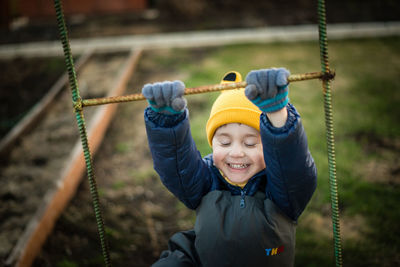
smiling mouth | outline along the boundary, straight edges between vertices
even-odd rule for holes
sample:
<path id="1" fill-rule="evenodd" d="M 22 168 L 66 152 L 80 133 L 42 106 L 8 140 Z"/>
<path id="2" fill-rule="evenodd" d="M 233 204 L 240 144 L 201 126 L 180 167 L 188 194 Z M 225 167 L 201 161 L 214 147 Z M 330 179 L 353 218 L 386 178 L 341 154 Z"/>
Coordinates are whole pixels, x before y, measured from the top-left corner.
<path id="1" fill-rule="evenodd" d="M 230 168 L 237 169 L 244 169 L 248 167 L 250 165 L 248 164 L 241 164 L 227 163 L 227 164 Z"/>

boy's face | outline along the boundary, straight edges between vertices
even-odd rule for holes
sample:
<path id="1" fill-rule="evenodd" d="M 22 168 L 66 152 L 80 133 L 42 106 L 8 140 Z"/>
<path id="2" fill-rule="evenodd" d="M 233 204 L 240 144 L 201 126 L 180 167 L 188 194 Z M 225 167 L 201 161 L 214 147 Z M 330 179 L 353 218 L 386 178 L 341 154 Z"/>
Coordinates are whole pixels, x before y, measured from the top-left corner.
<path id="1" fill-rule="evenodd" d="M 260 134 L 257 130 L 244 124 L 234 123 L 229 123 L 218 128 L 215 133 L 212 142 L 213 154 L 213 158 L 215 166 L 220 169 L 223 173 L 231 182 L 238 183 L 245 183 L 254 175 L 266 167 L 264 160 L 263 151 Z"/>

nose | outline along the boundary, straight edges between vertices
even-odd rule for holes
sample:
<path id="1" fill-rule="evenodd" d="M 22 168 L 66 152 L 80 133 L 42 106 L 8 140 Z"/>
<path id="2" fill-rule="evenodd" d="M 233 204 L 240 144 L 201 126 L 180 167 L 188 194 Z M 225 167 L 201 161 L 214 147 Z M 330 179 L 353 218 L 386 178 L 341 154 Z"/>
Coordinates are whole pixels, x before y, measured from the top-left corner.
<path id="1" fill-rule="evenodd" d="M 240 144 L 234 144 L 231 148 L 229 155 L 232 157 L 244 157 L 245 154 L 243 148 Z"/>

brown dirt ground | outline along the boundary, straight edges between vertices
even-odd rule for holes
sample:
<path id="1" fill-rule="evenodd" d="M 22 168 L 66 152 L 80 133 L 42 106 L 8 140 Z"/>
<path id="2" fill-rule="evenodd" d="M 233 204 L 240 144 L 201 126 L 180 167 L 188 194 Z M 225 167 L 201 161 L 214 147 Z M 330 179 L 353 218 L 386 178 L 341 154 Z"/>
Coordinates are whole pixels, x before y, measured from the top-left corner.
<path id="1" fill-rule="evenodd" d="M 69 90 L 64 90 L 56 99 L 51 107 L 31 132 L 23 136 L 3 162 L 8 162 L 0 167 L 0 198 L 1 202 L 0 211 L 0 265 L 9 254 L 30 219 L 39 207 L 43 197 L 49 189 L 54 187 L 67 159 L 71 153 L 71 149 L 79 139 L 74 116 L 71 107 L 71 98 Z M 94 56 L 78 76 L 80 80 L 82 97 L 105 96 L 109 89 L 125 57 L 122 53 L 104 56 Z M 85 114 L 87 125 L 90 125 L 93 109 Z M 37 62 L 33 60 L 33 66 L 26 67 L 33 72 Z M 37 73 L 43 75 L 39 67 Z M 24 61 L 28 66 L 29 61 Z M 10 81 L 14 78 L 10 75 Z M 105 72 L 111 76 L 104 75 Z"/>
<path id="2" fill-rule="evenodd" d="M 94 161 L 95 171 L 109 243 L 112 262 L 114 266 L 148 266 L 158 258 L 161 251 L 167 248 L 167 241 L 172 234 L 178 231 L 189 229 L 193 226 L 194 218 L 194 213 L 186 208 L 164 188 L 153 169 L 150 153 L 148 149 L 143 118 L 143 111 L 146 106 L 145 102 L 120 104 L 120 105 Z M 85 179 L 71 203 L 58 221 L 52 234 L 44 246 L 42 252 L 36 260 L 33 266 L 98 266 L 102 263 L 102 259 L 96 225 L 87 180 Z M 136 92 L 144 83 L 179 78 L 179 74 L 171 66 L 159 67 L 145 54 L 142 58 L 128 88 L 127 94 Z M 156 57 L 161 53 L 172 53 L 168 51 L 152 51 L 151 57 Z"/>
<path id="3" fill-rule="evenodd" d="M 7 60 L 0 60 L 0 82 L 2 89 L 0 92 L 0 117 L 0 139 L 32 108 L 35 103 L 39 101 L 42 97 L 60 76 L 64 72 L 65 68 L 64 62 L 62 58 L 33 58 L 29 59 L 19 58 L 15 58 Z"/>

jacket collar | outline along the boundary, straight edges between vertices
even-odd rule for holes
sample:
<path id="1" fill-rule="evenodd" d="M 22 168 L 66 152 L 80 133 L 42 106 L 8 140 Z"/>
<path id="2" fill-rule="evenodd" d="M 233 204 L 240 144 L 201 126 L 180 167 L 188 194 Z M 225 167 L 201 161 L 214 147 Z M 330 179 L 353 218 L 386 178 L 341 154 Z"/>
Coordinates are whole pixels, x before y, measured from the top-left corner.
<path id="1" fill-rule="evenodd" d="M 261 187 L 261 190 L 265 192 L 264 187 L 265 189 L 266 181 L 266 174 L 265 169 L 257 173 L 251 178 L 250 178 L 248 182 L 243 189 L 238 186 L 235 186 L 228 183 L 220 173 L 219 169 L 215 167 L 213 161 L 212 154 L 210 154 L 206 156 L 205 155 L 204 159 L 209 167 L 210 167 L 212 171 L 217 177 L 219 181 L 219 183 L 222 187 L 227 189 L 234 195 L 240 195 L 243 190 L 246 195 L 248 195 L 253 196 Z"/>
<path id="2" fill-rule="evenodd" d="M 240 195 L 242 191 L 246 194 L 244 195 L 249 195 L 251 196 L 255 194 L 258 190 L 260 185 L 265 178 L 265 169 L 259 172 L 249 179 L 249 180 L 242 190 L 242 188 L 241 187 L 233 185 L 227 182 L 225 178 L 220 173 L 219 169 L 214 166 L 212 166 L 213 170 L 217 175 L 218 178 L 233 195 Z"/>

